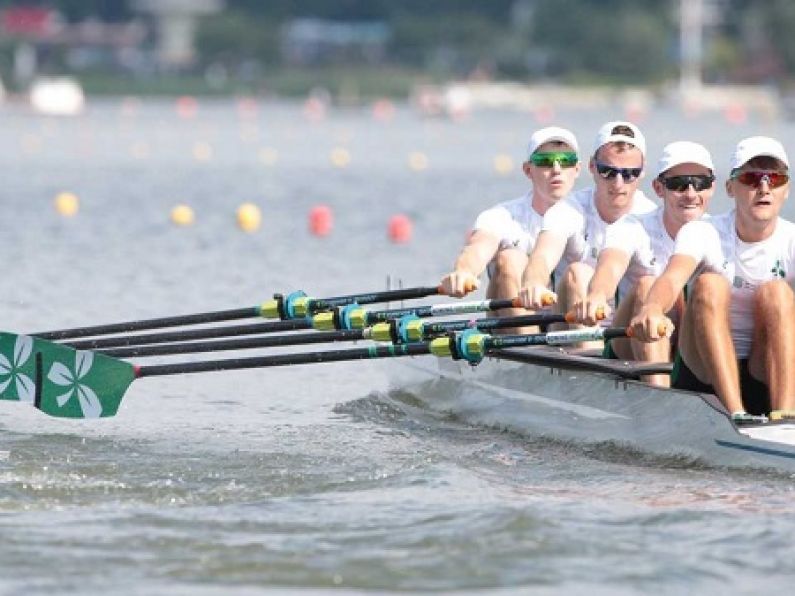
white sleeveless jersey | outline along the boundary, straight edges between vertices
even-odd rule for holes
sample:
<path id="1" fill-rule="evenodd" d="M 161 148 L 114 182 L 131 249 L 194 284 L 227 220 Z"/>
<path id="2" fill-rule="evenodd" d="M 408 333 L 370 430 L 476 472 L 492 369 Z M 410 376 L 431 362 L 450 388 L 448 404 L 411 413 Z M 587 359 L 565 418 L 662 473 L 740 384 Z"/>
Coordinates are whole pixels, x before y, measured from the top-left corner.
<path id="1" fill-rule="evenodd" d="M 592 267 L 596 266 L 599 252 L 603 249 L 608 228 L 616 224 L 609 224 L 601 218 L 594 203 L 594 188 L 587 188 L 576 192 L 549 209 L 543 219 L 542 230 L 567 237 L 562 263 L 584 262 Z M 637 216 L 657 210 L 657 206 L 640 191 L 636 191 L 630 213 Z M 619 285 L 619 296 L 629 288 Z"/>
<path id="2" fill-rule="evenodd" d="M 676 239 L 674 253 L 692 256 L 699 264 L 698 272 L 708 271 L 722 274 L 731 285 L 730 323 L 733 341 L 738 358 L 746 359 L 750 352 L 753 329 L 753 294 L 761 284 L 778 278 L 791 282 L 795 277 L 795 224 L 778 217 L 775 230 L 771 237 L 759 242 L 747 243 L 738 238 L 735 225 L 735 210 L 708 219 L 691 222 L 682 227 Z"/>
<path id="3" fill-rule="evenodd" d="M 473 227 L 473 231 L 478 230 L 486 231 L 500 239 L 499 250 L 514 248 L 528 254 L 532 251 L 541 229 L 543 218 L 532 206 L 532 189 L 525 196 L 501 203 L 479 214 Z M 487 266 L 487 272 L 490 278 L 494 276 L 494 259 Z M 563 271 L 563 267 L 557 267 L 553 273 L 553 279 L 558 279 Z"/>
<path id="4" fill-rule="evenodd" d="M 642 215 L 628 215 L 608 226 L 605 236 L 604 249 L 610 248 L 620 250 L 631 257 L 619 287 L 621 296 L 635 286 L 641 277 L 650 275 L 656 277 L 662 273 L 674 251 L 674 239 L 670 237 L 663 224 L 663 207 Z"/>
<path id="5" fill-rule="evenodd" d="M 501 203 L 480 213 L 475 222 L 472 230 L 484 230 L 500 239 L 499 249 L 516 248 L 528 254 L 532 249 L 540 231 L 543 217 L 532 208 L 532 189 L 524 196 Z"/>

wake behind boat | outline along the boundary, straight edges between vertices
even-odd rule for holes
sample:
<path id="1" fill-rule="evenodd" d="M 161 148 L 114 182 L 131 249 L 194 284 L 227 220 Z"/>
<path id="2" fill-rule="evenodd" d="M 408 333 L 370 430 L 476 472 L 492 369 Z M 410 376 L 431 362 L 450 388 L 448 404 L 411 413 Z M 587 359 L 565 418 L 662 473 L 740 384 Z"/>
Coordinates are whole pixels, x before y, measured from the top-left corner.
<path id="1" fill-rule="evenodd" d="M 394 379 L 429 409 L 450 414 L 463 421 L 527 435 L 586 445 L 614 445 L 644 454 L 721 467 L 772 470 L 795 474 L 795 424 L 786 421 L 736 426 L 727 411 L 714 395 L 654 387 L 635 380 L 640 374 L 670 369 L 670 365 L 643 366 L 574 355 L 555 348 L 535 348 L 499 350 L 475 367 L 464 361 L 410 359 L 403 361 L 403 379 Z"/>

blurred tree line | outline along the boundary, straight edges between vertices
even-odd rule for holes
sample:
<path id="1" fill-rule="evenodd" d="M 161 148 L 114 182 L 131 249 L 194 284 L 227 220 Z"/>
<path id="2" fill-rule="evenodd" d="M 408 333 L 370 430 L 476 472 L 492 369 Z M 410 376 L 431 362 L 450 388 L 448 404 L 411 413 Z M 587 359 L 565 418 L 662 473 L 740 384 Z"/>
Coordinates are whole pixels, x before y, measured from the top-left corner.
<path id="1" fill-rule="evenodd" d="M 584 83 L 659 84 L 677 77 L 679 66 L 679 0 L 334 0 L 225 0 L 225 11 L 202 19 L 197 39 L 197 73 L 214 66 L 232 74 L 244 71 L 249 80 L 271 76 L 278 71 L 301 69 L 286 63 L 283 42 L 285 26 L 297 19 L 310 18 L 339 23 L 379 22 L 385 24 L 389 33 L 383 53 L 375 65 L 351 55 L 321 55 L 308 69 L 345 68 L 349 70 L 396 72 L 442 80 L 470 76 Z M 704 31 L 704 78 L 709 82 L 775 82 L 784 85 L 795 77 L 795 0 L 704 0 L 710 13 Z M 56 7 L 70 22 L 95 17 L 108 21 L 124 21 L 138 17 L 131 2 L 123 0 L 49 0 L 46 5 Z M 0 0 L 0 6 L 42 4 L 34 0 Z"/>
<path id="2" fill-rule="evenodd" d="M 432 0 L 338 0 L 331 2 L 324 0 L 227 0 L 227 10 L 222 16 L 206 20 L 198 43 L 205 59 L 223 56 L 233 59 L 253 58 L 271 66 L 280 62 L 278 37 L 281 25 L 293 18 L 309 17 L 339 21 L 379 20 L 388 23 L 391 31 L 386 62 L 443 76 L 465 76 L 476 71 L 496 78 L 555 79 L 571 82 L 599 82 L 637 84 L 661 83 L 676 76 L 679 69 L 679 0 Z M 704 0 L 709 13 L 704 32 L 704 77 L 710 82 L 763 82 L 795 80 L 795 0 Z"/>

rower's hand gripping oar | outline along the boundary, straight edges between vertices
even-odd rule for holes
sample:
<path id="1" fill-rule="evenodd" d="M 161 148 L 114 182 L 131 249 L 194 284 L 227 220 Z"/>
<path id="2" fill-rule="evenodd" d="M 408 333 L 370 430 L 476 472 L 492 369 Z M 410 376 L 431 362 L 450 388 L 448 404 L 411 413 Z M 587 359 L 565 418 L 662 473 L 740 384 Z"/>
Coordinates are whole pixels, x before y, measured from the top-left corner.
<path id="1" fill-rule="evenodd" d="M 250 318 L 279 318 L 283 320 L 297 320 L 300 326 L 295 328 L 310 328 L 302 319 L 317 312 L 352 303 L 365 304 L 426 297 L 441 294 L 441 287 L 417 287 L 319 299 L 307 297 L 304 292 L 294 292 L 285 298 L 277 293 L 273 299 L 256 306 L 227 310 L 157 318 L 59 330 L 38 332 L 30 334 L 43 339 L 54 340 L 70 339 L 173 327 L 220 322 Z"/>

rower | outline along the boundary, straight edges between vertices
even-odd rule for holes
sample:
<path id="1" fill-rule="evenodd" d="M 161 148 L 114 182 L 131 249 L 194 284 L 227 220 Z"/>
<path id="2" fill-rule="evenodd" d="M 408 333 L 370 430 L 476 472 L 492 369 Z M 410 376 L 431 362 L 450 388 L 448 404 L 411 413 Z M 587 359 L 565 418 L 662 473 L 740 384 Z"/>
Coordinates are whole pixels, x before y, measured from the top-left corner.
<path id="1" fill-rule="evenodd" d="M 680 291 L 688 282 L 687 305 L 679 332 L 678 350 L 671 379 L 673 387 L 716 394 L 738 423 L 777 410 L 790 413 L 795 407 L 795 375 L 791 369 L 795 351 L 795 296 L 789 284 L 795 277 L 795 224 L 778 217 L 789 192 L 789 161 L 783 146 L 770 137 L 750 137 L 739 142 L 732 157 L 730 178 L 726 183 L 727 194 L 735 200 L 734 209 L 722 215 L 685 224 L 677 235 L 674 252 L 665 270 L 650 289 L 645 306 L 630 322 L 633 336 L 642 341 L 660 341 L 659 324 L 670 327 L 670 321 L 665 315 L 672 307 Z"/>
<path id="2" fill-rule="evenodd" d="M 634 124 L 627 122 L 607 122 L 597 133 L 593 156 L 588 163 L 595 185 L 576 192 L 550 209 L 545 215 L 538 239 L 529 257 L 519 294 L 524 307 L 535 310 L 551 303 L 557 303 L 560 312 L 568 312 L 579 302 L 583 301 L 603 243 L 607 227 L 628 213 L 641 214 L 655 210 L 657 206 L 638 189 L 644 168 L 646 146 L 644 136 Z M 550 274 L 561 265 L 566 268 L 556 287 L 556 294 L 549 291 L 547 284 Z"/>
<path id="3" fill-rule="evenodd" d="M 651 213 L 639 216 L 629 215 L 608 226 L 603 250 L 599 254 L 596 270 L 590 282 L 585 300 L 574 307 L 579 321 L 587 325 L 597 325 L 597 310 L 610 314 L 608 297 L 615 295 L 617 288 L 621 299 L 612 322 L 613 326 L 626 327 L 633 316 L 639 313 L 654 281 L 664 270 L 674 250 L 674 239 L 684 224 L 704 217 L 714 190 L 714 166 L 709 151 L 701 144 L 685 141 L 669 143 L 664 149 L 657 168 L 658 173 L 652 184 L 655 192 L 662 201 L 662 206 Z M 635 339 L 614 339 L 605 344 L 604 357 L 651 362 L 671 362 L 671 339 L 667 337 L 655 343 L 641 342 Z M 670 386 L 669 375 L 653 375 L 643 380 L 659 386 Z M 678 324 L 682 304 L 680 300 L 667 314 L 674 324 Z"/>
<path id="4" fill-rule="evenodd" d="M 521 277 L 527 261 L 527 255 L 534 245 L 539 232 L 544 214 L 570 192 L 580 171 L 577 140 L 570 130 L 557 127 L 547 127 L 533 132 L 528 145 L 528 158 L 523 164 L 523 172 L 533 186 L 525 195 L 499 204 L 480 213 L 476 220 L 466 245 L 457 257 L 453 271 L 442 277 L 441 286 L 445 294 L 460 298 L 479 285 L 478 277 L 485 269 L 488 273 L 489 282 L 486 294 L 489 299 L 509 299 L 518 296 Z M 509 316 L 526 313 L 525 309 L 503 309 L 498 314 Z"/>

